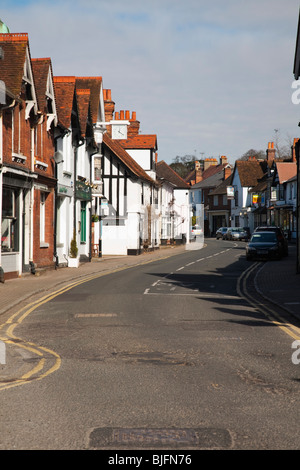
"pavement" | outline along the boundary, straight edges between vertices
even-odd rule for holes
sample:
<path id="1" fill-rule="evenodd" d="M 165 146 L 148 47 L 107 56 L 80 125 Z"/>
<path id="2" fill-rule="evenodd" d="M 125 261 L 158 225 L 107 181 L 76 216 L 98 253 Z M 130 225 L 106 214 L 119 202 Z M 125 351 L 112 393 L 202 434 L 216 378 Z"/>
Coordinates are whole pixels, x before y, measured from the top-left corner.
<path id="1" fill-rule="evenodd" d="M 300 273 L 297 273 L 296 265 L 297 253 L 297 249 L 295 244 L 289 244 L 289 256 L 283 258 L 277 261 L 270 261 L 263 264 L 256 276 L 256 290 L 266 299 L 272 303 L 276 304 L 298 319 L 300 319 Z"/>
<path id="2" fill-rule="evenodd" d="M 96 276 L 103 273 L 138 265 L 172 256 L 184 252 L 185 246 L 168 246 L 152 252 L 144 253 L 138 256 L 104 256 L 100 258 L 93 258 L 91 262 L 83 263 L 77 268 L 61 268 L 50 270 L 38 271 L 35 275 L 28 274 L 16 279 L 8 280 L 0 284 L 0 327 L 5 326 L 8 319 L 20 309 L 23 305 L 39 299 L 74 282 L 83 281 L 90 276 Z M 277 261 L 271 261 L 262 264 L 256 276 L 256 290 L 269 301 L 279 305 L 300 320 L 300 274 L 296 274 L 296 246 L 292 244 L 289 248 L 289 256 Z M 8 383 L 24 373 L 24 363 L 21 351 L 7 344 L 5 366 L 1 361 L 1 340 L 0 342 L 0 390 Z"/>

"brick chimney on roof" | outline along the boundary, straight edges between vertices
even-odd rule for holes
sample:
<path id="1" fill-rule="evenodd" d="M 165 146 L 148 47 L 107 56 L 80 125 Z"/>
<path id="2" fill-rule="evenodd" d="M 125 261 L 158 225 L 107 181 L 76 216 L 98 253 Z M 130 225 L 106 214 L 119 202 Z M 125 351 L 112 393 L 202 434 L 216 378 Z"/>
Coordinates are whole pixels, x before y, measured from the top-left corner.
<path id="1" fill-rule="evenodd" d="M 105 117 L 105 122 L 109 122 L 114 119 L 113 118 L 114 113 L 115 105 L 111 98 L 111 90 L 109 89 L 104 89 L 103 92 L 104 105 Z M 111 126 L 107 124 L 107 131 L 110 137 L 111 137 Z"/>
<path id="2" fill-rule="evenodd" d="M 223 171 L 224 173 L 224 180 L 225 180 L 231 175 L 232 171 L 232 169 L 230 165 L 226 165 Z"/>
<path id="3" fill-rule="evenodd" d="M 218 163 L 216 158 L 206 158 L 204 161 L 204 171 L 212 165 L 217 165 Z"/>
<path id="4" fill-rule="evenodd" d="M 226 156 L 221 156 L 220 159 L 220 164 L 227 164 L 228 162 L 228 160 Z"/>
<path id="5" fill-rule="evenodd" d="M 202 170 L 201 165 L 199 161 L 195 161 L 195 180 L 194 184 L 201 182 L 203 178 L 202 174 Z"/>
<path id="6" fill-rule="evenodd" d="M 133 137 L 137 135 L 139 135 L 140 123 L 136 118 L 136 112 L 132 112 L 132 115 L 131 120 L 129 117 L 130 125 L 128 126 L 128 130 L 127 132 L 128 138 Z"/>
<path id="7" fill-rule="evenodd" d="M 269 142 L 268 144 L 268 148 L 266 154 L 267 152 L 267 160 L 268 162 L 272 162 L 275 158 L 275 153 L 276 151 L 274 147 L 274 142 Z"/>

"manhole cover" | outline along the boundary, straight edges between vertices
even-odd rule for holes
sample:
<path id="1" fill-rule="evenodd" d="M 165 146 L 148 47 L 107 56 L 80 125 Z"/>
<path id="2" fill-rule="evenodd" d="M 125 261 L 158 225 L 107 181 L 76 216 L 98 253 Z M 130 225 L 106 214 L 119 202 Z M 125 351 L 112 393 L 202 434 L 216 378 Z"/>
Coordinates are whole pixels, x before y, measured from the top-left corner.
<path id="1" fill-rule="evenodd" d="M 150 429 L 142 428 L 96 428 L 90 433 L 90 448 L 184 448 L 213 449 L 227 449 L 231 447 L 231 437 L 229 432 L 225 429 L 213 428 L 197 428 L 193 429 L 187 428 L 154 428 Z"/>

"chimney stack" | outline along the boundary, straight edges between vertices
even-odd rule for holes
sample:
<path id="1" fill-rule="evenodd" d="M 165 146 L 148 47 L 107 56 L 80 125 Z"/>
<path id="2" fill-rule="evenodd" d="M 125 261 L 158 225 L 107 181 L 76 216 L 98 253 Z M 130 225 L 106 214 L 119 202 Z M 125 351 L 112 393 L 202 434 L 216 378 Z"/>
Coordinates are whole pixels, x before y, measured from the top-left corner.
<path id="1" fill-rule="evenodd" d="M 132 115 L 131 120 L 129 117 L 130 124 L 128 127 L 128 134 L 127 132 L 128 138 L 133 137 L 139 134 L 140 123 L 136 118 L 136 112 L 132 112 Z"/>
<path id="2" fill-rule="evenodd" d="M 203 180 L 202 169 L 199 161 L 195 161 L 195 185 Z"/>
<path id="3" fill-rule="evenodd" d="M 231 177 L 232 169 L 230 165 L 226 165 L 223 171 L 224 171 L 224 180 L 226 180 L 230 175 Z"/>
<path id="4" fill-rule="evenodd" d="M 212 165 L 217 165 L 217 159 L 213 158 L 206 158 L 204 161 L 204 171 Z"/>
<path id="5" fill-rule="evenodd" d="M 103 92 L 104 105 L 105 119 L 106 122 L 110 122 L 113 118 L 114 113 L 115 105 L 111 98 L 111 90 L 109 89 L 104 89 Z M 111 136 L 111 126 L 107 124 L 107 131 L 109 136 Z"/>
<path id="6" fill-rule="evenodd" d="M 275 157 L 275 153 L 276 151 L 274 147 L 274 142 L 270 142 L 268 143 L 267 156 L 267 161 L 270 162 L 274 161 Z"/>
<path id="7" fill-rule="evenodd" d="M 220 159 L 220 164 L 227 164 L 228 162 L 228 160 L 226 156 L 221 156 Z"/>

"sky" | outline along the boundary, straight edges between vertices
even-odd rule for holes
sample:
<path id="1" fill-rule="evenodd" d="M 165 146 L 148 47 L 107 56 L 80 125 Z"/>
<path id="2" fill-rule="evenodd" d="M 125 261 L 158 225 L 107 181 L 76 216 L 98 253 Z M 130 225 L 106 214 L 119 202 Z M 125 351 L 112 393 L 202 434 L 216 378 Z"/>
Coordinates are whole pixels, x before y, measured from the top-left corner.
<path id="1" fill-rule="evenodd" d="M 293 68 L 300 1 L 293 0 L 126 0 L 0 0 L 0 17 L 13 33 L 28 33 L 32 58 L 51 57 L 54 75 L 102 76 L 104 88 L 111 89 L 116 111 L 127 110 L 136 112 L 142 134 L 157 134 L 158 158 L 170 164 L 176 156 L 194 155 L 197 159 L 226 156 L 231 163 L 251 149 L 266 151 L 269 142 L 277 140 L 281 146 L 290 146 L 294 137 L 300 137 L 300 104 L 292 102 L 294 76 Z"/>

